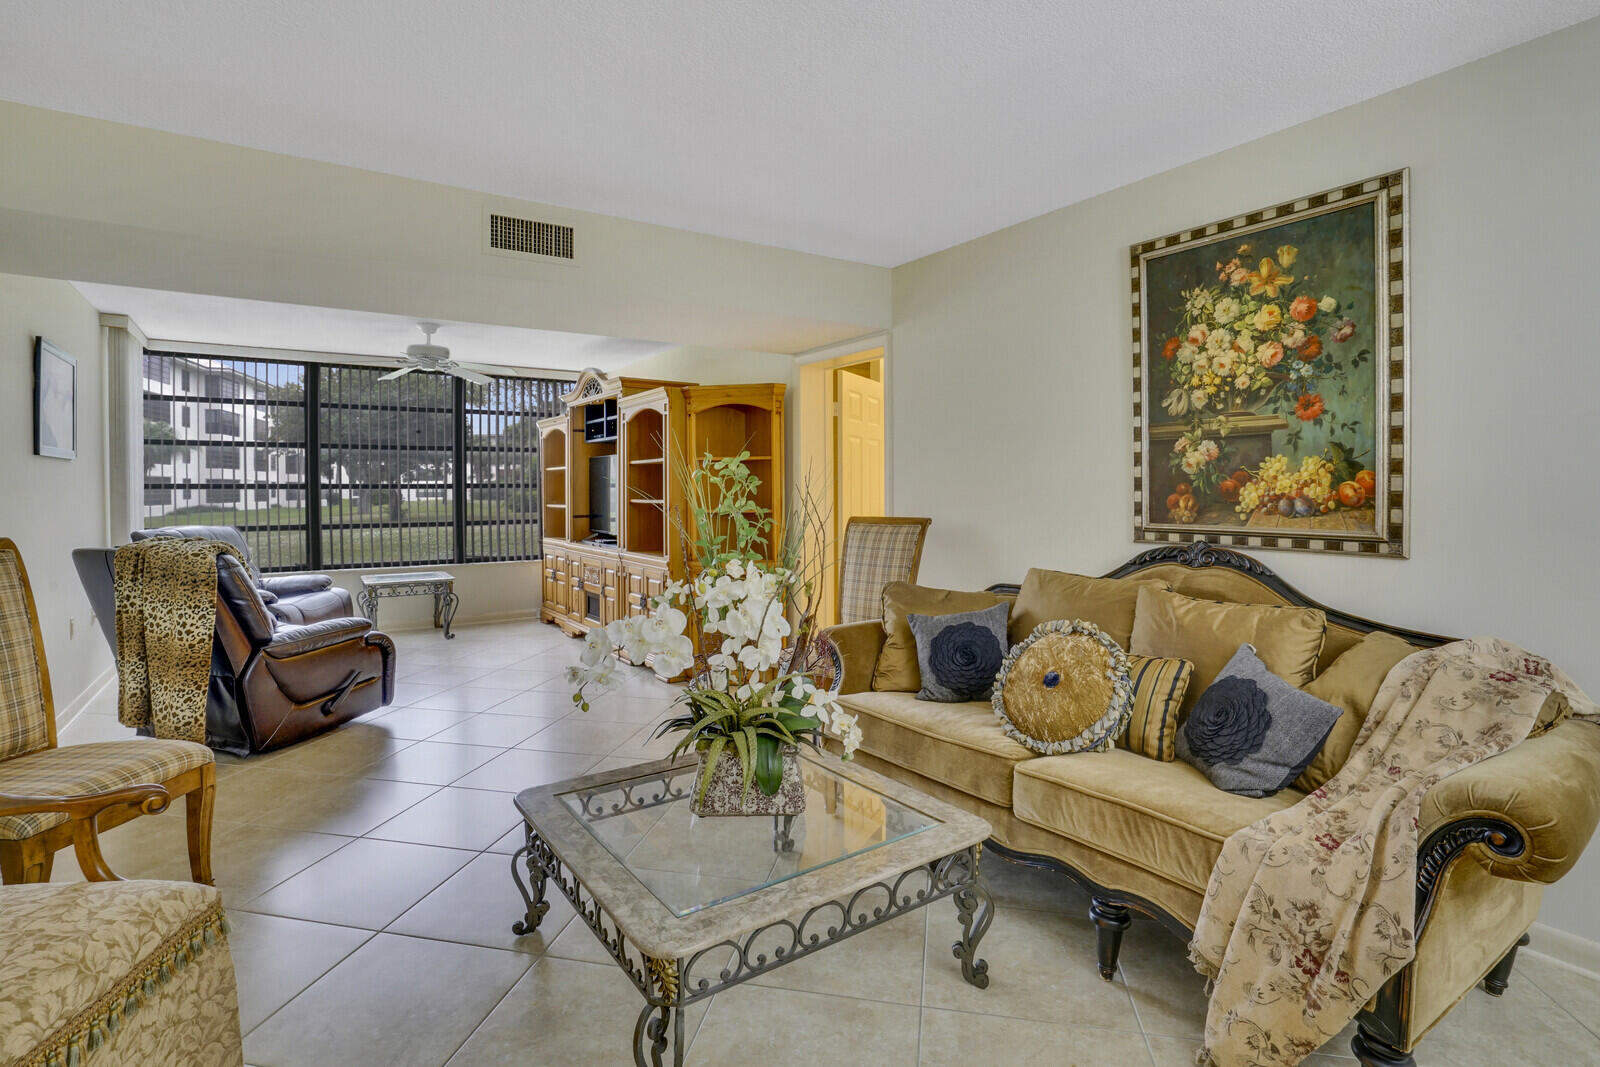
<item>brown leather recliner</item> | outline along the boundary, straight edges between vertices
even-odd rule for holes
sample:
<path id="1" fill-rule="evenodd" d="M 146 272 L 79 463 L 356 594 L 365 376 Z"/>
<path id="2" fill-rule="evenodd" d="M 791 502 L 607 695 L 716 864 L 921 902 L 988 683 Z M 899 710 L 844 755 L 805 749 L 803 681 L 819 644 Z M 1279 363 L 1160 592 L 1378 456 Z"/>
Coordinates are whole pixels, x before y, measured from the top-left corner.
<path id="1" fill-rule="evenodd" d="M 212 748 L 238 755 L 269 750 L 299 741 L 392 702 L 394 691 L 395 653 L 393 642 L 366 619 L 350 615 L 301 624 L 284 623 L 270 611 L 243 562 L 231 556 L 219 555 L 216 622 L 206 716 L 207 742 Z M 73 560 L 114 655 L 117 649 L 113 582 L 115 549 L 75 549 Z"/>
<path id="2" fill-rule="evenodd" d="M 283 622 L 298 624 L 319 622 L 328 619 L 348 618 L 356 615 L 350 593 L 334 586 L 331 576 L 320 574 L 265 575 L 260 572 L 247 541 L 236 527 L 216 525 L 191 525 L 153 528 L 131 531 L 132 540 L 139 541 L 154 537 L 201 538 L 226 542 L 240 552 L 250 581 L 270 613 Z"/>

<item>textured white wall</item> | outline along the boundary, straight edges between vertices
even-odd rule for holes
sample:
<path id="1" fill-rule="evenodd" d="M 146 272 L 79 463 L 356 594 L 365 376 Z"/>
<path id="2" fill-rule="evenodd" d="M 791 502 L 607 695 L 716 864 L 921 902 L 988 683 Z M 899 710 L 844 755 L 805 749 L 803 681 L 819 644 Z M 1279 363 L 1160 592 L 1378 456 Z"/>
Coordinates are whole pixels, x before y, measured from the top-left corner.
<path id="1" fill-rule="evenodd" d="M 1405 166 L 1411 167 L 1411 560 L 1397 562 L 1263 551 L 1265 561 L 1304 592 L 1339 607 L 1406 626 L 1453 634 L 1496 634 L 1551 656 L 1600 697 L 1600 572 L 1593 549 L 1600 505 L 1594 470 L 1600 358 L 1593 316 L 1600 277 L 1600 63 L 1600 21 L 1594 21 L 898 268 L 894 272 L 893 470 L 897 511 L 934 516 L 921 574 L 927 582 L 965 587 L 1021 578 L 1031 564 L 1099 574 L 1141 549 L 1131 540 L 1131 373 L 1127 256 L 1135 242 Z M 1599 940 L 1600 847 L 1592 847 L 1577 869 L 1546 895 L 1545 922 Z"/>
<path id="2" fill-rule="evenodd" d="M 765 352 L 691 346 L 683 346 L 636 361 L 615 372 L 618 375 L 702 384 L 745 384 L 765 382 L 780 382 L 792 387 L 796 380 L 795 362 L 791 356 Z"/>
<path id="3" fill-rule="evenodd" d="M 522 201 L 0 101 L 0 271 L 315 306 L 658 341 L 795 352 L 883 327 L 889 319 L 889 277 L 887 269 Z M 541 263 L 484 252 L 482 230 L 487 210 L 574 225 L 577 265 Z"/>
<path id="4" fill-rule="evenodd" d="M 0 535 L 12 538 L 20 548 L 38 608 L 57 712 L 77 710 L 70 706 L 112 666 L 111 652 L 97 626 L 91 624 L 91 608 L 70 559 L 72 548 L 104 545 L 106 514 L 102 399 L 103 365 L 98 314 L 69 283 L 0 273 Z M 33 455 L 33 348 L 35 335 L 42 335 L 78 360 L 78 456 L 70 461 Z"/>

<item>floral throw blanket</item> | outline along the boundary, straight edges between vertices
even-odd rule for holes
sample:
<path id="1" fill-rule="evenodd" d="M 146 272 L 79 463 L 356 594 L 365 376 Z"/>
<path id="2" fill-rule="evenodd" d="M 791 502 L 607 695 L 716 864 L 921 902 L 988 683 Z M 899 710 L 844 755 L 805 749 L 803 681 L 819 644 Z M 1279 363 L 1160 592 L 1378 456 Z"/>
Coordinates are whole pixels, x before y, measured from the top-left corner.
<path id="1" fill-rule="evenodd" d="M 123 726 L 151 727 L 155 737 L 206 743 L 205 719 L 216 608 L 219 554 L 239 555 L 233 547 L 221 541 L 156 537 L 119 547 L 112 562 L 119 685 L 118 717 Z"/>
<path id="2" fill-rule="evenodd" d="M 1197 969 L 1212 981 L 1204 1044 L 1196 1062 L 1217 1067 L 1296 1064 L 1339 1032 L 1415 952 L 1415 886 L 1420 804 L 1426 791 L 1446 775 L 1515 746 L 1527 736 L 1549 694 L 1559 690 L 1569 699 L 1573 716 L 1594 717 L 1597 709 L 1568 677 L 1546 660 L 1495 638 L 1475 638 L 1412 654 L 1391 670 L 1373 703 L 1349 760 L 1335 777 L 1296 805 L 1239 830 L 1226 841 L 1212 872 L 1189 953 Z"/>

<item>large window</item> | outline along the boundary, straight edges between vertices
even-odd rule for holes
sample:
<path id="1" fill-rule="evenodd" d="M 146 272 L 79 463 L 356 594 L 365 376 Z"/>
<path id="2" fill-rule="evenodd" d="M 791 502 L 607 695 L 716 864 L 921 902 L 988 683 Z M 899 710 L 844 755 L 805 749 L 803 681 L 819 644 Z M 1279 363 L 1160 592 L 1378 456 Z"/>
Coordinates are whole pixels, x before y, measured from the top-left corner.
<path id="1" fill-rule="evenodd" d="M 483 387 L 438 374 L 416 373 L 383 382 L 384 368 L 220 358 L 152 352 L 145 356 L 145 525 L 226 524 L 242 529 L 264 571 L 443 564 L 537 558 L 539 546 L 537 420 L 561 411 L 559 396 L 567 382 L 502 376 Z"/>

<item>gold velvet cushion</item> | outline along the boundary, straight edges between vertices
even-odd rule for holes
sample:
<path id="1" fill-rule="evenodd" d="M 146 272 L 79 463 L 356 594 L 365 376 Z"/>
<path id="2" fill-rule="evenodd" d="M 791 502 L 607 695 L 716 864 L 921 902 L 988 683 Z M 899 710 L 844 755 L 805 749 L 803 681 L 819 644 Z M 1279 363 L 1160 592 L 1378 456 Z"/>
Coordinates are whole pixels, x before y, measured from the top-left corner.
<path id="1" fill-rule="evenodd" d="M 1304 688 L 1307 693 L 1340 708 L 1343 713 L 1311 763 L 1296 781 L 1296 787 L 1308 792 L 1319 788 L 1334 776 L 1347 761 L 1374 697 L 1391 669 L 1418 649 L 1397 636 L 1375 630 L 1341 655 Z"/>
<path id="2" fill-rule="evenodd" d="M 1175 759 L 1175 742 L 1181 706 L 1193 672 L 1193 665 L 1186 660 L 1171 658 L 1153 658 L 1130 654 L 1128 658 L 1133 694 L 1129 723 L 1121 740 L 1121 746 L 1136 754 L 1165 762 Z"/>
<path id="3" fill-rule="evenodd" d="M 1179 658 L 1192 662 L 1194 669 L 1181 710 L 1186 716 L 1243 643 L 1252 644 L 1267 669 L 1292 685 L 1303 686 L 1312 679 L 1325 636 L 1326 618 L 1321 610 L 1286 606 L 1211 602 L 1148 587 L 1139 590 L 1129 652 L 1145 656 Z"/>
<path id="4" fill-rule="evenodd" d="M 1031 568 L 1023 581 L 1011 615 L 1010 640 L 1014 644 L 1023 640 L 1041 623 L 1053 620 L 1083 620 L 1092 623 L 1124 649 L 1128 648 L 1139 590 L 1146 587 L 1162 590 L 1171 589 L 1162 579 L 1099 578 L 1036 568 Z"/>
<path id="5" fill-rule="evenodd" d="M 894 582 L 884 587 L 882 621 L 885 641 L 880 651 L 873 677 L 872 688 L 877 691 L 917 692 L 921 687 L 921 674 L 918 666 L 917 651 L 909 620 L 911 614 L 934 616 L 980 610 L 1011 599 L 999 594 L 984 592 L 965 592 L 924 587 L 905 582 Z"/>
<path id="6" fill-rule="evenodd" d="M 861 751 L 892 765 L 936 781 L 961 792 L 1002 807 L 1011 806 L 1013 769 L 1019 762 L 1036 758 L 1036 754 L 1006 735 L 989 702 L 945 703 L 921 701 L 909 692 L 860 692 L 840 697 L 841 706 L 858 717 L 863 736 Z"/>
<path id="7" fill-rule="evenodd" d="M 1114 750 L 1093 756 L 1071 755 L 1038 757 L 1015 765 L 1012 806 L 1018 819 L 1134 865 L 1156 877 L 1203 894 L 1224 841 L 1234 832 L 1304 798 L 1291 788 L 1265 798 L 1244 797 L 1215 788 L 1199 770 L 1181 761 L 1155 762 L 1126 751 Z"/>
<path id="8" fill-rule="evenodd" d="M 1132 695 L 1127 653 L 1092 624 L 1081 620 L 1054 620 L 1042 623 L 1006 656 L 995 682 L 992 704 L 1008 736 L 1031 750 L 1045 754 L 1097 751 L 1109 747 L 1127 725 Z"/>

